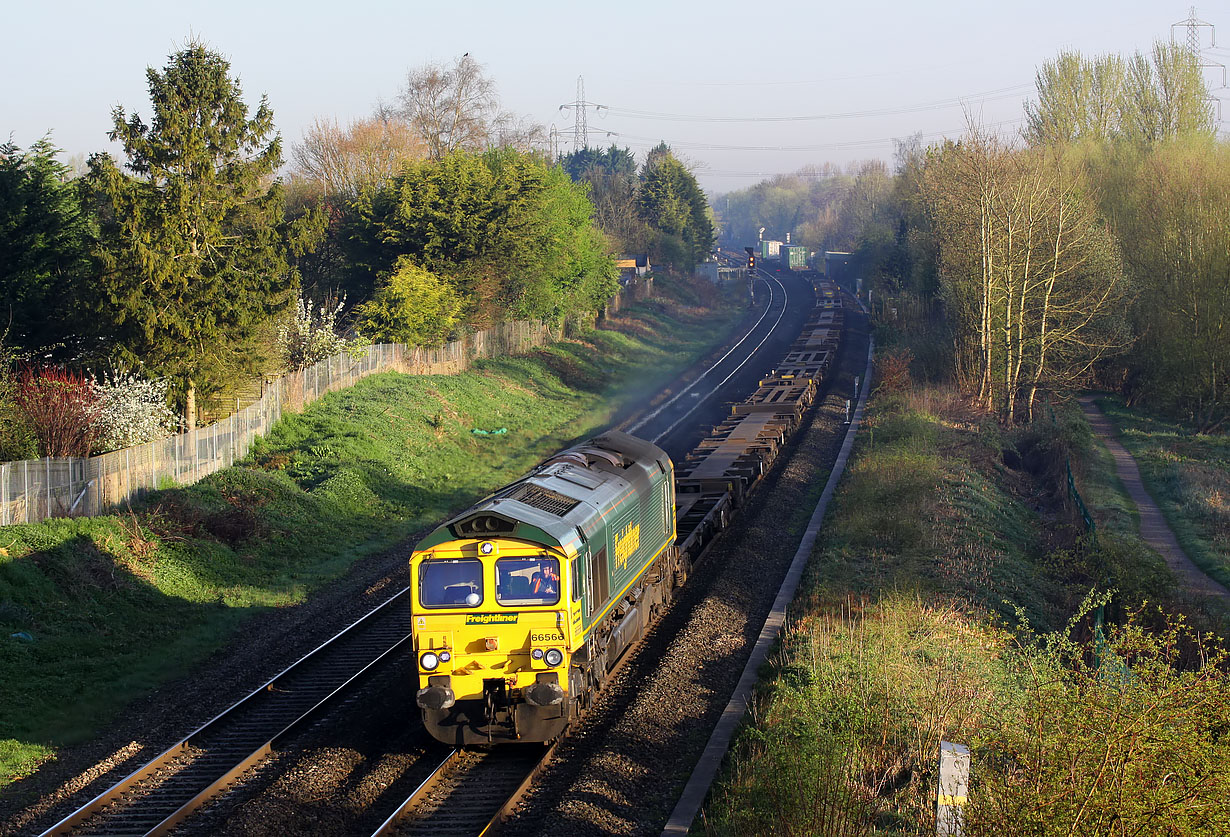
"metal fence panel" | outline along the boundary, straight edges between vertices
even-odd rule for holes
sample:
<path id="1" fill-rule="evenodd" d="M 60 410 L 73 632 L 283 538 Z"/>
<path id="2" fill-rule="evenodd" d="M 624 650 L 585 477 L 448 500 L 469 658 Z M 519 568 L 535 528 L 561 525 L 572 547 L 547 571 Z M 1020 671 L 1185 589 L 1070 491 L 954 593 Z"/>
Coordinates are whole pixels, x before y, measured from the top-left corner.
<path id="1" fill-rule="evenodd" d="M 392 343 L 369 345 L 361 358 L 339 353 L 299 372 L 289 373 L 268 385 L 259 400 L 214 424 L 141 445 L 88 458 L 52 458 L 0 463 L 0 525 L 31 523 L 58 516 L 95 516 L 131 500 L 147 491 L 195 482 L 245 457 L 256 437 L 266 435 L 285 412 L 299 412 L 324 394 L 351 386 L 363 377 L 385 371 L 398 371 L 414 374 L 456 374 L 468 368 L 474 359 L 521 353 L 561 336 L 563 330 L 538 321 L 506 322 L 432 350 Z"/>

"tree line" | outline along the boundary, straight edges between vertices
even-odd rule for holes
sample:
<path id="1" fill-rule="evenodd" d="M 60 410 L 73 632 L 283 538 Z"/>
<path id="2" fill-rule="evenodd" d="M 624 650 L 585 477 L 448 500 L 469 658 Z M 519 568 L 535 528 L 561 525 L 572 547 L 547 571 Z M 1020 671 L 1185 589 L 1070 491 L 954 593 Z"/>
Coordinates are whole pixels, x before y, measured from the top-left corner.
<path id="1" fill-rule="evenodd" d="M 470 56 L 409 71 L 396 101 L 345 127 L 320 118 L 291 149 L 291 170 L 283 176 L 283 145 L 266 97 L 250 110 L 227 60 L 202 43 L 191 42 L 147 73 L 151 118 L 115 107 L 108 138 L 122 147 L 122 154 L 95 153 L 80 177 L 59 161 L 50 137 L 23 149 L 10 142 L 0 147 L 0 339 L 6 373 L 0 385 L 0 431 L 16 440 L 21 409 L 13 387 L 14 360 L 102 375 L 103 370 L 169 381 L 169 397 L 189 428 L 197 422 L 198 403 L 270 369 L 278 340 L 296 333 L 297 344 L 284 352 L 288 366 L 310 362 L 302 347 L 338 343 L 311 339 L 316 309 L 363 339 L 431 344 L 510 318 L 558 318 L 599 310 L 617 288 L 613 254 L 629 247 L 668 255 L 666 260 L 686 269 L 712 245 L 706 199 L 689 171 L 664 147 L 655 150 L 638 174 L 630 153 L 577 151 L 560 165 L 548 157 L 543 128 L 501 109 L 493 82 Z M 607 178 L 592 160 L 620 157 Z M 613 184 L 631 164 L 630 180 Z"/>
<path id="2" fill-rule="evenodd" d="M 995 136 L 971 122 L 963 138 L 924 148 L 916 139 L 899 143 L 895 171 L 875 161 L 821 178 L 784 178 L 729 197 L 731 208 L 762 214 L 737 219 L 745 228 L 758 221 L 818 249 L 853 250 L 853 270 L 933 336 L 940 333 L 942 350 L 926 359 L 934 371 L 950 372 L 982 407 L 1007 422 L 1033 418 L 1041 392 L 1083 386 L 1102 386 L 1215 431 L 1230 418 L 1230 292 L 1230 144 L 1218 139 L 1197 57 L 1179 44 L 1157 44 L 1149 53 L 1088 57 L 1066 51 L 1038 69 L 1036 98 L 1025 104 L 1026 126 L 1019 137 Z"/>

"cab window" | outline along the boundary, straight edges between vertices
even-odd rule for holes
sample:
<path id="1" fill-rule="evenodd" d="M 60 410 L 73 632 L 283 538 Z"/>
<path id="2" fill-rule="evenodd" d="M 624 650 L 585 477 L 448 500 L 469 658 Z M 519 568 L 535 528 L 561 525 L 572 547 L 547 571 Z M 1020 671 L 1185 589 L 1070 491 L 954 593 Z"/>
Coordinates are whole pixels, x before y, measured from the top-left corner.
<path id="1" fill-rule="evenodd" d="M 437 560 L 425 561 L 420 565 L 419 578 L 419 597 L 423 607 L 477 607 L 483 600 L 482 577 L 482 562 L 472 559 L 455 560 Z"/>
<path id="2" fill-rule="evenodd" d="M 545 605 L 558 603 L 560 596 L 559 562 L 556 558 L 543 557 L 539 558 L 500 558 L 495 563 L 497 602 L 503 605 Z"/>

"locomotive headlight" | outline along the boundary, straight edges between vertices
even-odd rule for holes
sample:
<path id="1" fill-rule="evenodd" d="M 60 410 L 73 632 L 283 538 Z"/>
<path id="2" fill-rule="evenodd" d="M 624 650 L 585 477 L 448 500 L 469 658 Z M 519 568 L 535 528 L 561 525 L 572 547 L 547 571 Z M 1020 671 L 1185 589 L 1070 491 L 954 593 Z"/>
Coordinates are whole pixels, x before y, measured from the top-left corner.
<path id="1" fill-rule="evenodd" d="M 425 652 L 420 659 L 420 664 L 422 668 L 428 671 L 436 670 L 440 662 L 440 658 L 435 652 Z"/>
<path id="2" fill-rule="evenodd" d="M 563 660 L 563 653 L 558 649 L 553 648 L 546 651 L 545 656 L 545 661 L 548 666 L 553 667 L 559 666 Z"/>
<path id="3" fill-rule="evenodd" d="M 494 544 L 490 542 L 484 542 L 480 544 L 479 550 L 482 555 L 490 555 L 494 550 Z"/>
<path id="4" fill-rule="evenodd" d="M 438 657 L 440 662 L 445 663 L 449 662 L 451 659 L 451 653 L 447 650 L 443 650 L 439 652 Z"/>
<path id="5" fill-rule="evenodd" d="M 531 652 L 531 657 L 535 660 L 542 660 L 544 656 L 543 650 L 539 648 L 534 648 Z"/>

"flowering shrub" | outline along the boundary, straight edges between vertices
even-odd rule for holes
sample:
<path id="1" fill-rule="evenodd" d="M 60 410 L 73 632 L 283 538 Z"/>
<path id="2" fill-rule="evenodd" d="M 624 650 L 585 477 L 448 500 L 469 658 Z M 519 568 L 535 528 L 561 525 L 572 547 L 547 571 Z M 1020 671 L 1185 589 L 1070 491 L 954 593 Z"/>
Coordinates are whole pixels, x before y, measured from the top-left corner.
<path id="1" fill-rule="evenodd" d="M 10 396 L 16 424 L 34 437 L 36 444 L 29 449 L 14 450 L 15 458 L 87 456 L 100 451 L 109 451 L 140 444 L 166 436 L 175 425 L 177 417 L 167 404 L 168 383 L 164 380 L 149 381 L 132 374 L 107 376 L 100 382 L 84 375 L 50 367 L 39 370 L 25 369 L 12 384 Z"/>
<path id="2" fill-rule="evenodd" d="M 353 354 L 359 350 L 364 341 L 357 336 L 349 339 L 339 333 L 338 318 L 344 306 L 345 299 L 330 300 L 322 304 L 317 311 L 313 311 L 311 303 L 301 297 L 296 301 L 295 311 L 279 324 L 276 334 L 276 347 L 285 370 L 291 372 L 306 368 L 322 360 L 344 351 Z"/>
<path id="3" fill-rule="evenodd" d="M 89 456 L 98 437 L 98 427 L 95 420 L 99 399 L 98 387 L 91 378 L 64 370 L 48 368 L 37 371 L 27 368 L 18 375 L 13 391 L 13 400 L 23 417 L 25 425 L 37 440 L 38 455 L 56 457 Z"/>
<path id="4" fill-rule="evenodd" d="M 176 426 L 177 416 L 168 405 L 168 384 L 167 380 L 145 380 L 131 373 L 105 377 L 96 387 L 99 397 L 95 415 L 96 429 L 98 433 L 97 446 L 100 451 L 109 451 L 146 443 L 166 436 Z"/>

